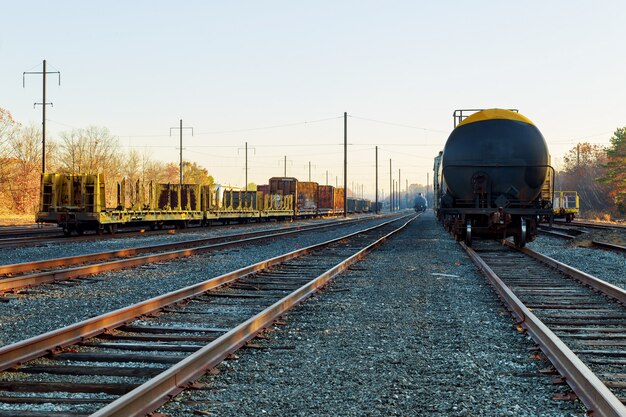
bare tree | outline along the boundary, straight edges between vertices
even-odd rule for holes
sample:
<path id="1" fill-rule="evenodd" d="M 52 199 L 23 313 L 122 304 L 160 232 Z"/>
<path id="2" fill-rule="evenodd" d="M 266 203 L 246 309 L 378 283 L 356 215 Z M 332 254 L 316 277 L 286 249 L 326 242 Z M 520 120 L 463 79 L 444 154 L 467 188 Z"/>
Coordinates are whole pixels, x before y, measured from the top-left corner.
<path id="1" fill-rule="evenodd" d="M 40 141 L 41 137 L 41 132 L 39 128 L 33 125 L 21 129 L 19 135 L 13 136 L 9 141 L 10 150 L 13 161 L 12 178 L 10 182 L 10 190 L 12 197 L 14 210 L 19 213 L 30 214 L 35 212 L 38 204 L 40 187 L 41 145 Z"/>
<path id="2" fill-rule="evenodd" d="M 60 168 L 67 172 L 88 174 L 109 173 L 113 173 L 119 175 L 121 168 L 120 162 L 121 156 L 118 150 L 119 143 L 117 137 L 113 136 L 107 128 L 93 126 L 83 129 L 76 129 L 69 132 L 63 132 L 60 134 L 61 140 L 61 147 L 59 156 Z"/>

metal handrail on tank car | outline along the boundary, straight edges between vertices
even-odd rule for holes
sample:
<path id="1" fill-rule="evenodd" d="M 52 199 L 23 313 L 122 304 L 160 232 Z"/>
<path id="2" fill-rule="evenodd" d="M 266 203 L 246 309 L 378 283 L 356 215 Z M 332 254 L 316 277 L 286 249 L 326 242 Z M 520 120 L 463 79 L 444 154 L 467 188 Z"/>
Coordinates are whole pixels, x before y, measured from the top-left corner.
<path id="1" fill-rule="evenodd" d="M 554 168 L 550 165 L 491 165 L 487 164 L 471 165 L 462 165 L 457 164 L 453 165 L 447 165 L 444 167 L 442 167 L 442 178 L 446 169 L 451 167 L 454 168 L 546 168 L 551 170 L 552 174 L 552 184 L 554 184 L 555 176 L 555 172 Z M 551 201 L 555 200 L 554 199 L 554 188 L 550 191 L 552 191 L 552 197 Z M 528 201 L 525 205 L 529 205 L 533 203 L 533 201 Z M 517 201 L 520 206 L 525 202 Z M 446 208 L 440 207 L 440 210 L 443 210 L 445 213 Z M 460 209 L 461 207 L 455 207 L 454 210 Z M 456 199 L 456 201 L 468 201 L 464 200 Z M 488 207 L 485 209 L 494 208 L 498 208 L 496 207 Z M 464 208 L 475 208 L 473 207 L 462 207 Z M 552 209 L 550 208 L 549 212 L 551 213 Z"/>
<path id="2" fill-rule="evenodd" d="M 472 115 L 468 115 L 464 116 L 462 112 L 474 112 L 471 114 L 485 110 L 486 109 L 458 109 L 453 112 L 454 128 L 456 128 L 458 124 L 462 122 L 462 120 Z M 505 109 L 510 111 L 519 113 L 519 109 Z M 458 118 L 458 123 L 457 121 Z"/>

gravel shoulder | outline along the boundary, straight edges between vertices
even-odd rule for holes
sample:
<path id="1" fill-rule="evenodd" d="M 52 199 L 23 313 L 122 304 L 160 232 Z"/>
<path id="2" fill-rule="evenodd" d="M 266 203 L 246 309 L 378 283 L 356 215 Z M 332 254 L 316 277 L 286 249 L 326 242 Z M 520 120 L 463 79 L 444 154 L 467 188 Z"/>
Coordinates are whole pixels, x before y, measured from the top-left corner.
<path id="1" fill-rule="evenodd" d="M 268 340 L 254 340 L 262 349 L 245 349 L 239 352 L 240 358 L 219 365 L 220 375 L 202 377 L 207 389 L 183 393 L 158 411 L 177 417 L 195 415 L 246 416 L 252 415 L 335 416 L 407 416 L 422 415 L 453 416 L 584 416 L 584 409 L 579 402 L 558 402 L 551 399 L 554 394 L 568 388 L 552 385 L 550 378 L 538 373 L 548 363 L 530 358 L 533 344 L 527 336 L 516 332 L 510 316 L 460 247 L 442 230 L 429 210 L 410 226 L 339 278 L 319 295 L 295 309 L 286 316 L 286 324 L 275 326 Z"/>

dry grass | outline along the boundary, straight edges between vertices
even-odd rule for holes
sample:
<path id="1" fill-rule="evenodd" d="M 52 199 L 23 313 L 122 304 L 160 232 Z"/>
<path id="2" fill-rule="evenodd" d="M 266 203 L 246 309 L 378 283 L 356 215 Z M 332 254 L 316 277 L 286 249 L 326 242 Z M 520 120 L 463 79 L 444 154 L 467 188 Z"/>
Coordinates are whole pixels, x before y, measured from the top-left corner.
<path id="1" fill-rule="evenodd" d="M 617 218 L 613 217 L 611 213 L 607 213 L 595 211 L 589 211 L 585 213 L 582 213 L 580 219 L 595 222 L 607 223 L 612 224 L 623 223 L 625 219 Z"/>
<path id="2" fill-rule="evenodd" d="M 6 214 L 0 214 L 0 225 L 3 226 L 20 225 L 33 224 L 35 221 L 35 216 L 31 214 L 31 215 Z"/>

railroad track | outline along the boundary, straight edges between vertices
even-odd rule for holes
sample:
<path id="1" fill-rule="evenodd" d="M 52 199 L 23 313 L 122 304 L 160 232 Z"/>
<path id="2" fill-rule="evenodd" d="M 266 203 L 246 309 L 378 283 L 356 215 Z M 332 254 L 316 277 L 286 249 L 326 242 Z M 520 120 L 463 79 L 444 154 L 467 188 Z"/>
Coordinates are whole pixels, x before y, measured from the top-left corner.
<path id="1" fill-rule="evenodd" d="M 38 235 L 44 235 L 54 233 L 60 233 L 60 230 L 58 228 L 50 226 L 45 226 L 39 227 L 36 225 L 31 225 L 27 226 L 0 226 L 0 239 L 20 237 Z"/>
<path id="2" fill-rule="evenodd" d="M 345 236 L 275 257 L 170 293 L 166 294 L 51 332 L 0 348 L 0 380 L 0 416 L 22 417 L 139 416 L 152 412 L 254 337 L 286 311 L 307 298 L 406 225 L 417 216 L 405 216 Z"/>
<path id="3" fill-rule="evenodd" d="M 107 271 L 118 270 L 193 256 L 218 249 L 315 230 L 322 230 L 339 226 L 363 222 L 372 219 L 368 217 L 341 221 L 336 221 L 315 225 L 298 225 L 293 227 L 268 229 L 223 236 L 194 239 L 189 240 L 96 253 L 8 265 L 0 265 L 0 284 L 0 294 L 8 292 L 14 292 L 25 288 L 87 276 Z"/>
<path id="4" fill-rule="evenodd" d="M 57 228 L 50 229 L 46 227 L 38 230 L 46 230 L 45 235 L 33 236 L 11 237 L 5 237 L 0 234 L 0 249 L 6 248 L 11 249 L 35 246 L 43 246 L 53 244 L 98 241 L 106 239 L 120 239 L 134 237 L 150 236 L 171 234 L 175 229 L 177 234 L 188 233 L 192 234 L 207 229 L 200 227 L 193 227 L 185 229 L 166 228 L 153 230 L 149 228 L 131 228 L 118 231 L 112 234 L 104 235 L 90 234 L 86 235 L 69 237 L 63 235 L 61 230 Z M 390 215 L 388 214 L 372 216 L 374 215 L 363 216 L 347 220 L 339 220 L 329 221 L 339 223 L 349 221 L 369 219 L 376 217 L 386 217 Z M 240 225 L 229 225 L 230 228 L 250 228 L 250 224 L 242 224 Z"/>
<path id="5" fill-rule="evenodd" d="M 578 236 L 586 232 L 574 228 L 560 227 L 548 227 L 540 226 L 540 233 L 554 237 L 563 239 L 572 240 Z M 594 239 L 589 240 L 590 247 L 615 251 L 617 252 L 626 253 L 626 246 L 619 245 Z"/>
<path id="6" fill-rule="evenodd" d="M 517 320 L 520 327 L 527 331 L 564 379 L 559 382 L 566 382 L 594 416 L 626 416 L 626 375 L 625 371 L 626 359 L 626 291 L 538 253 L 526 248 L 517 251 L 510 243 L 504 245 L 491 241 L 477 241 L 473 249 L 461 244 L 486 277 Z"/>
<path id="7" fill-rule="evenodd" d="M 575 221 L 568 223 L 561 221 L 555 221 L 554 224 L 559 224 L 584 227 L 588 228 L 605 229 L 626 229 L 626 225 L 623 224 L 611 223 L 592 222 L 588 221 L 575 220 Z"/>

